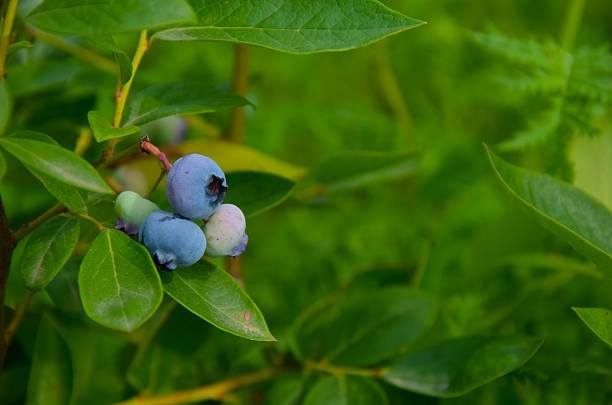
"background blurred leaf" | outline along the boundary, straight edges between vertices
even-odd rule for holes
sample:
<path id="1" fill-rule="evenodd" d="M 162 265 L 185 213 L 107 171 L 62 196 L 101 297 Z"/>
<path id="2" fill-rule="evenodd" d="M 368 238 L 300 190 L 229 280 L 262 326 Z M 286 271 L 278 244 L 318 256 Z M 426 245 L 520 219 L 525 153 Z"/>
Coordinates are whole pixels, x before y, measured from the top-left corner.
<path id="1" fill-rule="evenodd" d="M 252 340 L 269 341 L 276 340 L 271 334 L 260 310 L 234 278 L 223 270 L 206 261 L 200 261 L 190 267 L 178 269 L 172 272 L 161 274 L 165 292 L 190 311 L 224 331 Z"/>
<path id="2" fill-rule="evenodd" d="M 133 134 L 138 133 L 140 129 L 135 126 L 131 126 L 116 128 L 98 111 L 90 111 L 88 114 L 88 121 L 94 136 L 97 142 L 102 142 L 106 140 L 122 137 Z"/>
<path id="3" fill-rule="evenodd" d="M 360 151 L 352 151 L 339 154 L 328 159 L 315 168 L 312 175 L 318 184 L 331 191 L 340 189 L 357 187 L 372 183 L 401 177 L 413 171 L 417 166 L 420 160 L 417 153 Z"/>
<path id="4" fill-rule="evenodd" d="M 402 287 L 389 287 L 371 290 L 363 290 L 349 296 L 338 294 L 324 305 L 319 305 L 307 310 L 296 322 L 293 331 L 294 353 L 298 359 L 321 359 L 329 363 L 361 367 L 375 364 L 392 356 L 426 330 L 433 322 L 436 312 L 433 300 L 421 292 Z"/>
<path id="5" fill-rule="evenodd" d="M 0 140 L 0 146 L 19 160 L 28 167 L 32 167 L 37 171 L 49 176 L 55 179 L 87 190 L 104 193 L 111 193 L 112 191 L 92 166 L 86 161 L 68 150 L 58 146 L 39 141 L 14 137 L 5 137 Z"/>
<path id="6" fill-rule="evenodd" d="M 122 232 L 114 230 L 105 230 L 97 236 L 83 259 L 79 273 L 78 281 L 81 298 L 85 311 L 90 318 L 104 326 L 123 331 L 131 331 L 147 320 L 159 306 L 163 297 L 161 285 L 157 270 L 146 248 Z"/>
<path id="7" fill-rule="evenodd" d="M 358 376 L 346 375 L 336 376 L 322 377 L 311 389 L 307 394 L 304 401 L 304 405 L 331 405 L 340 404 L 351 405 L 356 404 L 386 405 L 388 402 L 386 395 L 378 383 L 368 378 Z"/>
<path id="8" fill-rule="evenodd" d="M 11 114 L 11 104 L 10 99 L 5 82 L 0 83 L 0 133 L 4 131 L 8 121 Z"/>
<path id="9" fill-rule="evenodd" d="M 610 312 L 608 309 L 600 308 L 582 308 L 574 307 L 573 309 L 584 323 L 602 340 L 608 345 L 612 346 L 612 321 L 610 318 Z"/>
<path id="10" fill-rule="evenodd" d="M 538 351 L 543 341 L 539 339 L 522 337 L 483 338 L 462 338 L 446 341 L 432 347 L 396 360 L 390 366 L 383 375 L 383 380 L 398 387 L 424 394 L 439 397 L 454 397 L 462 395 L 480 386 L 511 372 L 520 367 L 530 359 Z"/>
<path id="11" fill-rule="evenodd" d="M 166 116 L 205 113 L 228 110 L 249 104 L 249 101 L 235 94 L 217 89 L 206 84 L 181 82 L 182 83 L 167 83 L 147 88 L 134 95 L 127 106 L 125 126 L 143 124 Z"/>
<path id="12" fill-rule="evenodd" d="M 0 179 L 1 181 L 6 172 L 6 160 L 2 152 L 0 150 Z"/>
<path id="13" fill-rule="evenodd" d="M 64 405 L 69 403 L 72 391 L 72 383 L 73 373 L 70 352 L 65 342 L 46 316 L 42 316 L 37 333 L 33 360 L 29 378 L 26 405 Z"/>
<path id="14" fill-rule="evenodd" d="M 113 1 L 100 2 L 92 0 L 45 0 L 42 4 L 32 11 L 27 18 L 28 23 L 44 31 L 62 35 L 95 35 L 133 31 L 192 20 L 193 16 L 191 9 L 183 0 L 147 0 Z"/>
<path id="15" fill-rule="evenodd" d="M 293 181 L 276 175 L 259 172 L 231 172 L 226 174 L 227 182 L 229 186 L 224 203 L 229 203 L 237 205 L 243 212 L 247 216 L 255 215 L 263 212 L 283 202 L 290 194 L 295 184 Z"/>
<path id="16" fill-rule="evenodd" d="M 572 245 L 577 250 L 592 260 L 603 269 L 612 270 L 612 214 L 602 203 L 595 200 L 582 191 L 568 184 L 548 176 L 519 168 L 507 163 L 487 149 L 490 161 L 499 179 L 514 197 L 533 211 L 544 226 Z"/>
<path id="17" fill-rule="evenodd" d="M 70 257 L 77 243 L 79 236 L 79 224 L 75 219 L 61 216 L 56 216 L 48 220 L 32 232 L 31 236 L 26 240 L 20 257 L 14 258 L 19 261 L 21 273 L 27 287 L 33 290 L 40 290 L 47 286 L 64 266 Z"/>
<path id="18" fill-rule="evenodd" d="M 334 50 L 346 50 L 365 45 L 385 37 L 423 24 L 423 22 L 410 18 L 388 8 L 378 1 L 370 0 L 344 1 L 332 4 L 322 0 L 307 1 L 293 0 L 286 2 L 279 6 L 276 2 L 268 0 L 259 2 L 255 9 L 245 0 L 236 1 L 229 6 L 221 0 L 188 0 L 195 11 L 199 22 L 195 26 L 172 28 L 157 33 L 155 37 L 167 40 L 218 40 L 245 43 L 293 53 L 309 53 Z"/>

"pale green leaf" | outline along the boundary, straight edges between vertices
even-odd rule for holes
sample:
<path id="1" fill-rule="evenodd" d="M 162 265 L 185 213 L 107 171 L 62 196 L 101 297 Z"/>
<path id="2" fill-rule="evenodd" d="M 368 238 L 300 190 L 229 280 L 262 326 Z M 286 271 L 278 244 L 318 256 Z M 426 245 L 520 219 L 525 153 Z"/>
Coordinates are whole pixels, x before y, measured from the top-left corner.
<path id="1" fill-rule="evenodd" d="M 137 126 L 132 126 L 116 128 L 98 111 L 90 111 L 88 114 L 88 120 L 94 136 L 97 142 L 102 142 L 111 139 L 118 138 L 137 133 L 141 130 Z"/>

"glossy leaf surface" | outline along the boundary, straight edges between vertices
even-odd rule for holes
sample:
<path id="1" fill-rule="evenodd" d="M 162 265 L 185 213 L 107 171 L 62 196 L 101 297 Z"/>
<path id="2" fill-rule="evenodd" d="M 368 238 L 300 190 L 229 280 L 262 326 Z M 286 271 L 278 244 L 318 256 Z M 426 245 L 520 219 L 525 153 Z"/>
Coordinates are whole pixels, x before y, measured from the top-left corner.
<path id="1" fill-rule="evenodd" d="M 307 53 L 346 50 L 366 45 L 382 38 L 423 24 L 423 22 L 410 18 L 388 8 L 377 0 L 360 0 L 331 2 L 324 0 L 292 0 L 281 3 L 270 0 L 258 1 L 256 5 L 245 0 L 241 0 L 228 3 L 222 0 L 188 0 L 199 18 L 197 24 L 191 26 L 171 28 L 156 34 L 157 38 L 168 40 L 217 40 L 244 43 L 292 53 Z"/>
<path id="2" fill-rule="evenodd" d="M 270 341 L 276 340 L 271 334 L 260 310 L 234 278 L 223 270 L 208 262 L 200 261 L 190 267 L 180 268 L 172 272 L 161 274 L 165 292 L 190 311 L 222 330 L 251 340 Z"/>
<path id="3" fill-rule="evenodd" d="M 94 136 L 97 142 L 102 142 L 111 139 L 118 138 L 136 133 L 140 130 L 138 127 L 134 126 L 115 128 L 102 114 L 97 111 L 90 111 L 88 114 L 88 120 Z"/>
<path id="4" fill-rule="evenodd" d="M 129 104 L 126 113 L 127 121 L 125 126 L 143 124 L 167 116 L 183 114 L 196 114 L 227 110 L 249 104 L 247 100 L 235 94 L 219 90 L 211 86 L 199 83 L 168 83 L 147 88 L 134 95 Z"/>
<path id="5" fill-rule="evenodd" d="M 88 316 L 95 321 L 105 326 L 122 331 L 131 331 L 147 320 L 157 308 L 161 302 L 163 295 L 159 276 L 151 257 L 145 247 L 132 239 L 122 232 L 115 230 L 105 230 L 96 237 L 81 264 L 78 279 L 80 294 L 84 309 Z"/>
<path id="6" fill-rule="evenodd" d="M 237 205 L 243 212 L 246 216 L 255 215 L 265 211 L 283 202 L 289 195 L 295 184 L 293 181 L 276 175 L 260 172 L 232 172 L 226 174 L 227 181 L 230 186 L 226 194 L 224 203 L 229 203 Z"/>
<path id="7" fill-rule="evenodd" d="M 79 224 L 75 219 L 61 216 L 56 216 L 48 220 L 32 232 L 31 237 L 21 242 L 25 244 L 20 257 L 14 259 L 19 260 L 21 273 L 27 287 L 33 290 L 39 290 L 46 287 L 63 267 L 70 257 L 77 243 L 79 236 Z"/>
<path id="8" fill-rule="evenodd" d="M 602 203 L 597 201 L 576 187 L 546 175 L 519 168 L 506 162 L 493 153 L 487 150 L 490 161 L 499 179 L 512 195 L 533 212 L 545 227 L 570 244 L 577 250 L 589 258 L 603 269 L 612 270 L 612 214 Z"/>
<path id="9" fill-rule="evenodd" d="M 610 311 L 604 308 L 572 308 L 589 329 L 608 345 L 612 346 L 612 321 Z"/>

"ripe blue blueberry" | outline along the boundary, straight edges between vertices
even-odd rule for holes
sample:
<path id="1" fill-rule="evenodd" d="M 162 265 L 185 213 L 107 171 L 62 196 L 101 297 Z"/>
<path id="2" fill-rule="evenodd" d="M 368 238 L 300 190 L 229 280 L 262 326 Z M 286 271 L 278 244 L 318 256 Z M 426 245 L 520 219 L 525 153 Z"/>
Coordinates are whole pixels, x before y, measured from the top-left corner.
<path id="1" fill-rule="evenodd" d="M 246 223 L 245 217 L 241 210 L 236 206 L 232 204 L 223 204 L 216 210 L 205 225 L 204 230 L 207 241 L 207 247 L 206 254 L 212 257 L 219 256 L 237 256 L 243 253 L 248 242 L 248 238 L 245 233 Z"/>
<path id="2" fill-rule="evenodd" d="M 160 210 L 150 214 L 140 226 L 138 237 L 140 242 L 146 246 L 156 263 L 168 270 L 173 270 L 178 267 L 187 267 L 197 262 L 204 254 L 206 247 L 206 238 L 198 225 L 176 214 Z"/>
<path id="3" fill-rule="evenodd" d="M 224 173 L 212 159 L 199 154 L 189 154 L 175 161 L 168 175 L 166 182 L 167 199 L 176 212 L 184 217 L 192 219 L 202 219 L 207 218 L 217 209 L 224 199 L 227 185 Z"/>

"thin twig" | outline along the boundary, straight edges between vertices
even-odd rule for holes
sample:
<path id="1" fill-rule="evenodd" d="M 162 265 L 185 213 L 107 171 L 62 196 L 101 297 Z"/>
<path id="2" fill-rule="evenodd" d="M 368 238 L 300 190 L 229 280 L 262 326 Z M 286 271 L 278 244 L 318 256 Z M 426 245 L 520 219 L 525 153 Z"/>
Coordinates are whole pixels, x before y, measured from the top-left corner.
<path id="1" fill-rule="evenodd" d="M 126 401 L 114 405 L 172 405 L 196 402 L 207 400 L 221 400 L 232 391 L 241 387 L 270 379 L 285 372 L 279 369 L 265 369 L 260 371 L 204 386 L 190 390 L 180 391 L 170 394 L 152 397 L 136 397 Z"/>
<path id="2" fill-rule="evenodd" d="M 336 375 L 355 375 L 373 378 L 378 378 L 384 374 L 388 370 L 385 368 L 365 369 L 359 368 L 340 366 L 332 365 L 322 361 L 319 362 L 307 359 L 305 363 L 305 371 L 307 372 L 314 371 L 320 371 Z"/>
<path id="3" fill-rule="evenodd" d="M 54 216 L 67 211 L 67 208 L 63 204 L 58 202 L 58 203 L 42 214 L 36 219 L 21 226 L 17 231 L 13 233 L 13 240 L 15 244 L 29 233 L 35 229 L 48 219 Z"/>
<path id="4" fill-rule="evenodd" d="M 28 290 L 26 294 L 15 310 L 12 317 L 10 322 L 6 329 L 4 335 L 7 348 L 16 332 L 21 321 L 30 303 L 33 296 L 33 291 Z"/>
<path id="5" fill-rule="evenodd" d="M 121 126 L 124 111 L 129 93 L 137 71 L 144 55 L 149 48 L 150 45 L 147 38 L 147 29 L 141 31 L 139 42 L 132 61 L 132 71 L 129 80 L 124 84 L 116 95 L 116 106 L 113 121 L 113 126 L 117 128 Z M 107 147 L 103 153 L 103 159 L 106 160 L 112 157 L 114 153 L 114 149 L 117 143 L 120 138 L 110 139 Z"/>
<path id="6" fill-rule="evenodd" d="M 14 22 L 16 15 L 17 8 L 19 0 L 10 0 L 7 9 L 6 14 L 3 19 L 2 30 L 0 38 L 0 76 L 2 80 L 6 80 L 5 66 L 9 47 L 11 34 Z"/>
<path id="7" fill-rule="evenodd" d="M 150 199 L 153 193 L 161 182 L 167 172 L 164 168 L 160 172 L 160 174 L 157 179 L 153 186 L 151 188 L 147 193 L 145 196 L 146 199 Z"/>
<path id="8" fill-rule="evenodd" d="M 167 172 L 169 173 L 172 167 L 167 158 L 166 154 L 159 149 L 158 147 L 153 144 L 147 136 L 142 136 L 140 143 L 140 149 L 146 153 L 155 155 L 162 163 Z"/>

